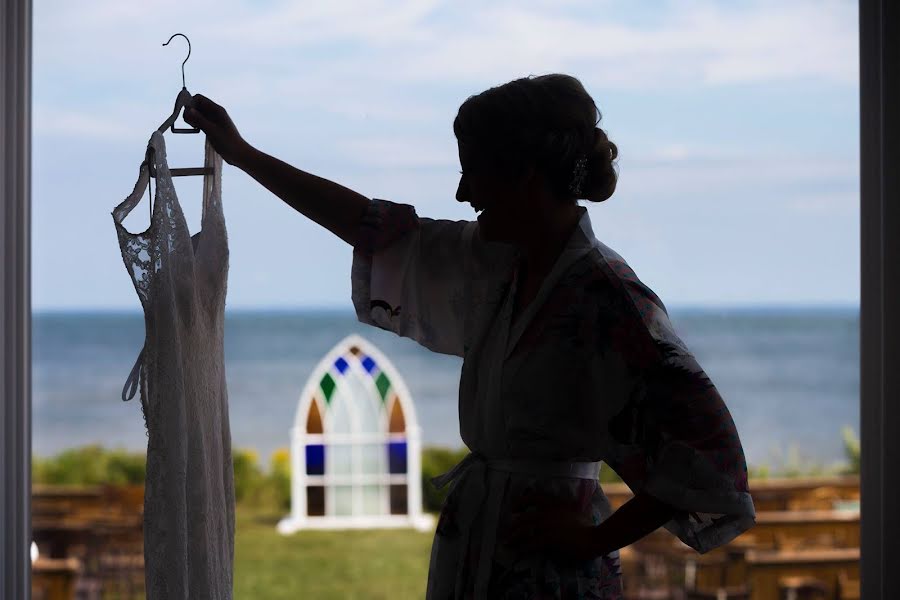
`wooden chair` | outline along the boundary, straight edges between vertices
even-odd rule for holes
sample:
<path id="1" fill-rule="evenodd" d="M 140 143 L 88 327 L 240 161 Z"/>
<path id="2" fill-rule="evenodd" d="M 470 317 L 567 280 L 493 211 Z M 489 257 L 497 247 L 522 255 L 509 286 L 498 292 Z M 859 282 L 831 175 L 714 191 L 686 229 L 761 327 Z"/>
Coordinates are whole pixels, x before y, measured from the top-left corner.
<path id="1" fill-rule="evenodd" d="M 821 532 L 800 538 L 792 536 L 779 532 L 775 532 L 775 548 L 781 550 L 791 550 L 801 548 L 809 549 L 814 548 L 831 548 L 840 547 L 841 545 L 835 532 Z"/>
<path id="2" fill-rule="evenodd" d="M 40 600 L 71 599 L 75 597 L 76 582 L 80 566 L 78 560 L 73 558 L 59 559 L 40 556 L 32 563 L 31 572 L 31 578 L 32 600 Z"/>
<path id="3" fill-rule="evenodd" d="M 751 591 L 749 585 L 745 585 L 724 587 L 720 587 L 713 590 L 687 590 L 685 600 L 749 600 L 751 596 Z"/>
<path id="4" fill-rule="evenodd" d="M 801 549 L 791 550 L 764 551 L 748 550 L 746 557 L 748 572 L 748 578 L 754 590 L 754 595 L 760 600 L 776 600 L 789 594 L 792 586 L 794 598 L 816 597 L 815 592 L 793 585 L 797 581 L 791 581 L 790 577 L 814 578 L 824 583 L 828 593 L 825 597 L 830 599 L 837 584 L 838 573 L 842 569 L 851 575 L 856 576 L 858 572 L 860 555 L 859 548 L 839 548 Z"/>
<path id="5" fill-rule="evenodd" d="M 685 578 L 684 582 L 685 600 L 749 600 L 751 593 L 750 586 L 745 581 L 730 583 L 735 580 L 736 572 L 744 572 L 743 557 L 743 552 L 739 551 L 732 552 L 726 547 L 707 555 L 685 557 Z"/>
<path id="6" fill-rule="evenodd" d="M 846 571 L 842 569 L 838 574 L 838 580 L 836 594 L 835 596 L 836 600 L 860 600 L 860 579 L 851 579 L 848 575 Z"/>
<path id="7" fill-rule="evenodd" d="M 786 576 L 779 579 L 778 583 L 780 600 L 826 600 L 828 597 L 828 586 L 821 580 L 815 577 L 803 576 Z"/>
<path id="8" fill-rule="evenodd" d="M 136 598 L 140 595 L 145 593 L 144 586 L 144 565 L 143 554 L 137 554 L 120 549 L 116 549 L 102 554 L 99 561 L 100 565 L 98 576 L 103 583 L 104 594 L 111 594 L 116 598 Z"/>
<path id="9" fill-rule="evenodd" d="M 842 499 L 842 489 L 832 486 L 821 486 L 802 494 L 788 499 L 788 510 L 832 510 L 834 501 Z"/>
<path id="10" fill-rule="evenodd" d="M 676 597 L 671 590 L 664 588 L 650 588 L 640 587 L 625 594 L 629 600 L 672 600 Z"/>
<path id="11" fill-rule="evenodd" d="M 129 516 L 134 515 L 142 517 L 143 513 L 144 489 L 144 485 L 107 485 L 103 487 L 103 495 L 107 503 L 108 507 L 113 509 L 116 513 Z"/>
<path id="12" fill-rule="evenodd" d="M 801 511 L 757 512 L 757 524 L 753 527 L 756 543 L 754 549 L 776 549 L 776 534 L 783 533 L 786 546 L 791 544 L 790 538 L 798 538 L 801 544 L 808 539 L 810 543 L 816 543 L 816 547 L 828 547 L 851 548 L 859 546 L 860 526 L 860 513 L 844 511 Z M 829 534 L 834 539 L 829 539 Z"/>
<path id="13" fill-rule="evenodd" d="M 632 544 L 629 548 L 627 555 L 620 551 L 620 559 L 622 561 L 624 596 L 630 600 L 683 600 L 683 585 L 672 585 L 671 572 L 666 555 L 635 550 Z"/>

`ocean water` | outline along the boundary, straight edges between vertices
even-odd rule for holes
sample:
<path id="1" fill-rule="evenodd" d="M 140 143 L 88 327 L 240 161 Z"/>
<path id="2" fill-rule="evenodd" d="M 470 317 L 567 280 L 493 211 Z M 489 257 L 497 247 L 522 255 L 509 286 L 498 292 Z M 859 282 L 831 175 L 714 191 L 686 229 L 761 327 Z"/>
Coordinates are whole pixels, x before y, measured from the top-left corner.
<path id="1" fill-rule="evenodd" d="M 668 309 L 673 325 L 721 392 L 734 418 L 749 464 L 780 464 L 792 447 L 802 461 L 828 465 L 845 460 L 841 428 L 848 425 L 859 436 L 859 307 L 779 309 Z M 462 358 L 433 353 L 412 341 L 358 322 L 352 310 L 265 311 L 227 310 L 226 314 L 225 357 L 233 447 L 256 448 L 265 468 L 274 449 L 289 446 L 289 433 L 303 387 L 321 357 L 345 336 L 355 332 L 369 340 L 392 360 L 411 392 L 425 445 L 462 446 L 458 428 L 457 395 Z M 73 446 L 96 443 L 109 447 L 145 450 L 147 441 L 138 393 L 128 403 L 121 400 L 121 391 L 144 341 L 144 317 L 138 312 L 46 312 L 33 315 L 33 453 L 43 457 Z"/>

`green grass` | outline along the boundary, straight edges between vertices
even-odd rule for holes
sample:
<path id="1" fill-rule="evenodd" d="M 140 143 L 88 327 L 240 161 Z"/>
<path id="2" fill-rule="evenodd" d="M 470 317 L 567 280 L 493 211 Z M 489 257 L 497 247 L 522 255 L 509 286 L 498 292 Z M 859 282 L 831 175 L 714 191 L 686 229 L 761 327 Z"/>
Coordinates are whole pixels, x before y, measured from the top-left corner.
<path id="1" fill-rule="evenodd" d="M 299 531 L 289 536 L 281 536 L 274 527 L 283 515 L 239 506 L 236 510 L 235 562 L 234 567 L 234 599 L 239 600 L 295 600 L 299 598 L 332 599 L 363 598 L 367 599 L 424 598 L 433 532 L 419 532 L 413 529 L 391 530 Z"/>

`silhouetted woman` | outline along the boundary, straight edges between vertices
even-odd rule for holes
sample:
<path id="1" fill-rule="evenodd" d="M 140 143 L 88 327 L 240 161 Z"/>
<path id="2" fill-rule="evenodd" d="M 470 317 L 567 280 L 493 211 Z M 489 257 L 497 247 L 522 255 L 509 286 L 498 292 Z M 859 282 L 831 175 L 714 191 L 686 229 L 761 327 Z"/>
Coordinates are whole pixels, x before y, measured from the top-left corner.
<path id="1" fill-rule="evenodd" d="M 605 201 L 615 192 L 617 147 L 598 126 L 601 112 L 579 81 L 569 75 L 553 74 L 516 79 L 466 99 L 453 122 L 462 170 L 456 199 L 480 211 L 476 221 L 419 218 L 413 206 L 368 198 L 338 184 L 297 169 L 251 146 L 243 139 L 222 107 L 199 94 L 185 121 L 202 129 L 225 160 L 245 171 L 285 202 L 353 246 L 352 301 L 360 321 L 414 340 L 430 350 L 463 357 L 459 394 L 460 435 L 471 453 L 451 471 L 433 480 L 439 487 L 453 481 L 435 531 L 427 585 L 428 600 L 468 599 L 622 598 L 619 550 L 662 526 L 701 554 L 728 542 L 756 523 L 744 454 L 732 417 L 713 383 L 672 328 L 665 305 L 616 252 L 595 238 L 588 212 L 577 200 Z M 635 494 L 614 513 L 598 481 L 601 461 L 613 469 Z"/>

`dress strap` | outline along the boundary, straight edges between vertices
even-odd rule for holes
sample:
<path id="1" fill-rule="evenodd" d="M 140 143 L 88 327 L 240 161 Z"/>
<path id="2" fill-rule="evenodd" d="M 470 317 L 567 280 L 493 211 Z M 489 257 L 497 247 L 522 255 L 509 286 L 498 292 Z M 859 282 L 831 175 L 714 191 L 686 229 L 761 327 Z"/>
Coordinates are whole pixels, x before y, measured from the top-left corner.
<path id="1" fill-rule="evenodd" d="M 142 365 L 142 360 L 144 353 L 144 348 L 142 348 L 126 381 L 122 391 L 122 400 L 125 401 L 131 400 L 134 396 L 139 382 L 139 371 Z M 131 387 L 130 391 L 126 392 L 130 385 Z"/>

